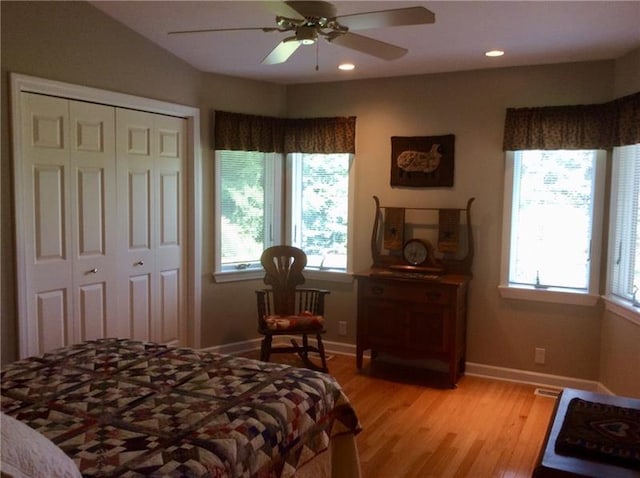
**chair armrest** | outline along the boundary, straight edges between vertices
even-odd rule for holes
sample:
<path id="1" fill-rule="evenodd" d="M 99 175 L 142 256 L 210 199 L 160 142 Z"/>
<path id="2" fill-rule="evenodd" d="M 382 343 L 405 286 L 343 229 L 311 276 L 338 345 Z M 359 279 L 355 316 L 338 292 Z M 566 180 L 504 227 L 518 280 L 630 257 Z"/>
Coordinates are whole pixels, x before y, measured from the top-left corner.
<path id="1" fill-rule="evenodd" d="M 327 290 L 315 288 L 296 288 L 296 295 L 297 313 L 300 313 L 304 311 L 308 311 L 315 315 L 324 315 L 324 310 L 325 296 L 331 292 Z"/>
<path id="2" fill-rule="evenodd" d="M 327 295 L 331 293 L 329 290 L 316 288 L 311 288 L 307 287 L 305 288 L 297 288 L 296 291 L 314 291 L 319 293 L 323 295 Z"/>
<path id="3" fill-rule="evenodd" d="M 257 302 L 258 319 L 260 326 L 264 326 L 264 317 L 279 313 L 283 315 L 291 315 L 300 314 L 306 311 L 316 315 L 324 315 L 324 297 L 330 293 L 329 290 L 314 288 L 296 288 L 295 293 L 295 301 L 290 302 L 292 309 L 278 312 L 274 300 L 273 289 L 265 289 L 255 290 Z"/>

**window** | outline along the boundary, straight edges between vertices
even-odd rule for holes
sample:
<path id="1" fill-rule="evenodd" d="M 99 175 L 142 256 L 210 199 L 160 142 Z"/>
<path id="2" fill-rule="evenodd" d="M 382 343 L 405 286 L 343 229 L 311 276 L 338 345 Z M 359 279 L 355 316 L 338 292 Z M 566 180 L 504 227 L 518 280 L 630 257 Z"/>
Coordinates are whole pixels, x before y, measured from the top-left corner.
<path id="1" fill-rule="evenodd" d="M 640 144 L 620 147 L 614 147 L 613 152 L 612 185 L 610 216 L 608 293 L 623 302 L 634 307 L 640 307 L 640 295 L 638 291 L 640 284 L 640 237 L 638 233 L 640 204 Z"/>
<path id="2" fill-rule="evenodd" d="M 291 175 L 291 185 L 289 194 L 290 218 L 290 226 L 289 231 L 291 244 L 304 250 L 308 258 L 307 269 L 347 271 L 348 220 L 349 214 L 349 175 L 351 154 L 310 154 L 296 153 L 290 155 L 289 160 Z"/>
<path id="3" fill-rule="evenodd" d="M 229 272 L 251 270 L 261 270 L 260 257 L 264 249 L 280 241 L 281 175 L 281 155 L 273 153 L 234 151 L 216 151 L 216 229 L 217 237 L 216 272 Z"/>
<path id="4" fill-rule="evenodd" d="M 306 252 L 308 260 L 306 276 L 313 277 L 315 271 L 322 271 L 323 278 L 332 272 L 343 276 L 349 269 L 348 258 L 350 195 L 353 189 L 350 185 L 350 167 L 353 156 L 349 154 L 307 154 L 297 153 L 288 155 L 287 181 L 283 176 L 283 158 L 281 154 L 226 150 L 216 152 L 216 279 L 220 281 L 263 277 L 260 257 L 264 249 L 274 244 L 287 243 L 297 246 Z M 282 186 L 287 183 L 286 204 L 282 205 Z M 286 225 L 286 238 L 281 235 L 283 225 Z"/>
<path id="5" fill-rule="evenodd" d="M 527 150 L 508 153 L 505 186 L 502 277 L 501 294 L 506 297 L 569 303 L 595 303 L 598 297 L 598 273 L 604 168 L 604 153 L 593 150 Z"/>

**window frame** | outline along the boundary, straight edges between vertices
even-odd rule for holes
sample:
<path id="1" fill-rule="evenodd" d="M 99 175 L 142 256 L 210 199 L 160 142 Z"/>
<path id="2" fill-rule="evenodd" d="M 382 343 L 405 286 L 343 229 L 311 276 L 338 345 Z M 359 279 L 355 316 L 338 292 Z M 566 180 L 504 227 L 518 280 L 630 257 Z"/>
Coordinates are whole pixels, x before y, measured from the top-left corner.
<path id="1" fill-rule="evenodd" d="M 345 271 L 329 270 L 322 270 L 314 268 L 309 268 L 305 269 L 305 277 L 313 279 L 326 280 L 336 282 L 352 282 L 353 234 L 353 206 L 355 198 L 355 180 L 353 172 L 353 167 L 355 156 L 350 153 L 340 153 L 343 154 L 348 154 L 348 191 L 347 252 L 347 262 Z M 289 153 L 286 158 L 286 181 L 285 238 L 287 244 L 294 244 L 294 212 L 299 212 L 299 204 L 294 204 L 293 195 L 299 195 L 299 176 L 301 169 L 295 160 L 295 155 L 301 153 Z"/>
<path id="2" fill-rule="evenodd" d="M 640 326 L 640 304 L 620 295 L 612 292 L 612 284 L 613 268 L 618 256 L 618 245 L 614 243 L 616 224 L 615 219 L 617 215 L 618 195 L 618 184 L 616 180 L 619 176 L 620 172 L 616 166 L 615 152 L 616 146 L 611 153 L 612 161 L 612 169 L 610 191 L 609 218 L 608 232 L 609 236 L 609 244 L 607 258 L 607 271 L 605 301 L 605 308 L 609 311 L 614 313 Z M 640 149 L 640 144 L 636 144 L 635 147 Z M 636 236 L 639 234 L 636 229 Z"/>
<path id="3" fill-rule="evenodd" d="M 283 155 L 278 153 L 263 153 L 268 160 L 265 170 L 265 217 L 264 221 L 265 233 L 265 248 L 280 242 L 282 228 L 280 211 L 282 210 Z M 258 260 L 248 268 L 241 270 L 222 265 L 222 234 L 221 221 L 222 199 L 220 150 L 214 150 L 214 173 L 215 177 L 214 210 L 215 223 L 214 248 L 215 263 L 213 276 L 216 282 L 225 282 L 255 279 L 264 277 L 264 270 Z"/>
<path id="4" fill-rule="evenodd" d="M 292 198 L 294 187 L 295 172 L 293 166 L 292 156 L 275 153 L 264 153 L 275 155 L 279 160 L 274 160 L 273 178 L 269 179 L 274 188 L 273 195 L 273 203 L 267 214 L 271 214 L 273 236 L 270 241 L 265 240 L 265 247 L 281 243 L 292 244 Z M 214 150 L 214 215 L 215 219 L 214 248 L 214 271 L 212 275 L 217 283 L 260 279 L 264 278 L 264 270 L 261 265 L 242 270 L 224 269 L 221 262 L 222 233 L 221 228 L 221 169 L 218 150 Z M 346 271 L 305 269 L 305 278 L 310 279 L 349 283 L 353 281 L 352 273 L 353 255 L 353 231 L 355 191 L 355 178 L 353 173 L 354 167 L 355 155 L 350 153 L 344 153 L 349 155 L 348 180 L 347 264 Z M 265 217 L 265 229 L 267 227 L 268 217 Z M 269 186 L 265 180 L 265 189 Z"/>
<path id="5" fill-rule="evenodd" d="M 514 182 L 516 151 L 505 151 L 505 170 L 503 204 L 502 241 L 499 291 L 502 298 L 565 304 L 592 306 L 596 304 L 600 298 L 599 287 L 601 260 L 601 252 L 605 190 L 606 161 L 607 153 L 603 150 L 596 150 L 596 166 L 593 196 L 593 207 L 590 268 L 588 290 L 552 287 L 541 289 L 530 285 L 509 283 L 509 272 L 511 257 L 511 236 L 514 193 L 516 186 Z"/>

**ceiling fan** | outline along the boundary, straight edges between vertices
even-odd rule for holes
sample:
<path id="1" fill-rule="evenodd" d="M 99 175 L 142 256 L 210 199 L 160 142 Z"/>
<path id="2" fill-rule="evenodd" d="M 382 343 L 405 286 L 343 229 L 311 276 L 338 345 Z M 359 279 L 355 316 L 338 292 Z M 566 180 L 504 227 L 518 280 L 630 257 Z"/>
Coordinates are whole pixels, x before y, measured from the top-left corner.
<path id="1" fill-rule="evenodd" d="M 407 53 L 407 49 L 352 32 L 352 30 L 361 30 L 385 27 L 430 24 L 435 22 L 435 14 L 421 6 L 360 13 L 338 16 L 336 7 L 327 1 L 286 1 L 284 2 L 267 2 L 270 8 L 276 12 L 276 26 L 261 27 L 218 28 L 175 31 L 169 32 L 170 35 L 228 31 L 237 31 L 260 30 L 266 32 L 292 32 L 291 36 L 285 38 L 262 60 L 262 64 L 277 64 L 285 62 L 301 45 L 315 44 L 321 37 L 329 42 L 386 60 L 398 59 Z"/>

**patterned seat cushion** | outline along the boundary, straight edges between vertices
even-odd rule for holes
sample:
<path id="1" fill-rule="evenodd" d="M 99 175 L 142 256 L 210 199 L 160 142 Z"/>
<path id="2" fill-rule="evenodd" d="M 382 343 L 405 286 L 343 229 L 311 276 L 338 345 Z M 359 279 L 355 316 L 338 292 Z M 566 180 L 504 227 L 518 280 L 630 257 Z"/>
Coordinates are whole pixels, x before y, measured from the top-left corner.
<path id="1" fill-rule="evenodd" d="M 324 326 L 324 317 L 319 315 L 313 315 L 311 312 L 305 311 L 298 315 L 289 315 L 285 316 L 275 315 L 270 315 L 265 317 L 265 322 L 268 328 L 272 330 L 288 330 L 292 331 L 305 330 L 322 330 Z"/>

